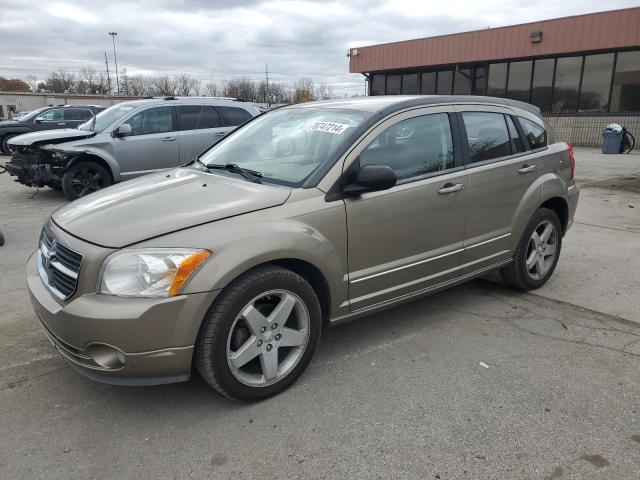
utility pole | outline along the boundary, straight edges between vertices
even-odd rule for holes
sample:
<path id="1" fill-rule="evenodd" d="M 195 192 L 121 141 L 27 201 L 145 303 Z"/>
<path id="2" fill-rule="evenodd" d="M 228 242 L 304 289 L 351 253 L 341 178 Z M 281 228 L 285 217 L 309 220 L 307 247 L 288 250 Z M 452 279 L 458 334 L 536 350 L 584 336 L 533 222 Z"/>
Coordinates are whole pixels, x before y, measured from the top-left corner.
<path id="1" fill-rule="evenodd" d="M 116 74 L 117 91 L 117 95 L 120 95 L 118 70 L 117 59 L 115 41 L 115 37 L 116 37 L 118 33 L 116 32 L 108 32 L 108 33 L 112 38 L 113 42 L 114 58 Z"/>
<path id="2" fill-rule="evenodd" d="M 108 62 L 106 51 L 104 53 L 105 57 L 105 61 L 106 69 L 108 84 L 108 95 L 111 95 L 111 84 L 109 71 Z"/>
<path id="3" fill-rule="evenodd" d="M 269 85 L 269 81 L 268 64 L 265 64 L 266 85 L 265 92 L 265 98 L 268 108 L 270 105 L 270 96 Z"/>

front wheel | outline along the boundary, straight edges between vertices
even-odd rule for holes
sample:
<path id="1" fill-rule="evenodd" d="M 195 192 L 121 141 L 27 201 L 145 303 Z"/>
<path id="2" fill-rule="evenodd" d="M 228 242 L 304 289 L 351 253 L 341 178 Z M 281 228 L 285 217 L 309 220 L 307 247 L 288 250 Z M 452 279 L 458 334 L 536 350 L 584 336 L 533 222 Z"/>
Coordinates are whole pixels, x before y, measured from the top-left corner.
<path id="1" fill-rule="evenodd" d="M 526 227 L 513 257 L 513 262 L 501 270 L 501 275 L 505 283 L 513 287 L 524 290 L 532 290 L 540 287 L 546 283 L 555 269 L 560 255 L 562 240 L 562 226 L 556 213 L 552 210 L 545 208 L 540 208 L 532 216 Z"/>
<path id="2" fill-rule="evenodd" d="M 259 400 L 276 394 L 284 390 L 300 376 L 310 362 L 319 341 L 321 329 L 321 311 L 318 299 L 313 289 L 307 281 L 292 271 L 276 266 L 265 266 L 248 272 L 228 286 L 215 301 L 206 318 L 200 332 L 196 346 L 195 363 L 200 374 L 206 382 L 224 396 L 239 400 Z"/>
<path id="3" fill-rule="evenodd" d="M 64 174 L 62 180 L 62 191 L 69 200 L 74 200 L 111 185 L 112 182 L 110 174 L 104 166 L 94 161 L 81 161 L 71 166 Z"/>

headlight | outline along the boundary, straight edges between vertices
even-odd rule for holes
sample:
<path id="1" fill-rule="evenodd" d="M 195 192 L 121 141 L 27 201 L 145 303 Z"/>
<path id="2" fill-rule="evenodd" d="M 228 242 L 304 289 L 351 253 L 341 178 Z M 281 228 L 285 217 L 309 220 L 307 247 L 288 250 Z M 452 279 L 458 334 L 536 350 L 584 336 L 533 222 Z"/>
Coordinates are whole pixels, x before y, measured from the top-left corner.
<path id="1" fill-rule="evenodd" d="M 179 249 L 142 249 L 140 250 L 122 250 L 111 255 L 106 259 L 101 270 L 99 293 L 133 297 L 167 297 L 177 295 L 197 268 L 213 254 L 207 250 Z"/>

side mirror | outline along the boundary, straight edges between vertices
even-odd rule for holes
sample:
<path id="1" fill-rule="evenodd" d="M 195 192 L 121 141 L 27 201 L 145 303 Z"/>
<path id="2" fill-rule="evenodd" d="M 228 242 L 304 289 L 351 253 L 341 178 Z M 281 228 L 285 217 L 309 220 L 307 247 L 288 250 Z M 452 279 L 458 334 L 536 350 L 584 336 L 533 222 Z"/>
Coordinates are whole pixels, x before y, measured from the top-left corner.
<path id="1" fill-rule="evenodd" d="M 34 122 L 38 124 L 41 124 L 45 122 L 45 119 L 41 117 L 39 117 L 35 119 Z"/>
<path id="2" fill-rule="evenodd" d="M 389 189 L 395 186 L 397 182 L 397 177 L 393 169 L 388 166 L 382 165 L 365 165 L 359 169 L 354 180 L 345 187 L 343 191 L 346 195 L 353 196 L 358 196 L 364 193 L 369 192 L 380 191 Z"/>
<path id="3" fill-rule="evenodd" d="M 113 133 L 115 137 L 124 137 L 132 135 L 132 129 L 130 125 L 126 123 L 120 125 L 115 129 Z"/>

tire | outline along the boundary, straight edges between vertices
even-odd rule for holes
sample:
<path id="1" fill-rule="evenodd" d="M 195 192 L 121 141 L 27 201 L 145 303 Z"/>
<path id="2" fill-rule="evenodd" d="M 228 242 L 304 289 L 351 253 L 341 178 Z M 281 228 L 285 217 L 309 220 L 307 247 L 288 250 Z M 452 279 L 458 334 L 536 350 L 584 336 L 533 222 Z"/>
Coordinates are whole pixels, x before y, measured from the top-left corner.
<path id="1" fill-rule="evenodd" d="M 203 379 L 220 394 L 235 400 L 254 401 L 270 397 L 283 391 L 299 377 L 308 365 L 317 347 L 320 337 L 322 320 L 320 303 L 311 285 L 303 278 L 290 270 L 276 266 L 263 266 L 247 272 L 225 288 L 212 305 L 202 325 L 197 339 L 194 359 L 196 367 Z M 287 317 L 275 315 L 277 309 L 285 304 L 284 298 L 295 303 Z M 247 363 L 237 368 L 232 367 L 233 358 L 243 351 L 247 354 Z M 269 379 L 264 365 L 268 363 L 268 358 L 276 359 L 275 375 Z M 294 330 L 297 346 L 282 345 L 291 341 Z M 269 329 L 262 321 L 272 315 L 273 319 Z M 286 326 L 275 323 L 279 318 L 285 318 Z M 307 340 L 298 342 L 303 335 Z M 259 315 L 248 313 L 259 311 Z M 247 310 L 250 304 L 254 309 Z M 244 318 L 252 318 L 251 322 Z"/>
<path id="2" fill-rule="evenodd" d="M 51 182 L 46 185 L 51 189 L 57 191 L 62 191 L 62 186 L 60 182 L 54 182 L 56 183 Z"/>
<path id="3" fill-rule="evenodd" d="M 513 261 L 507 266 L 500 270 L 503 281 L 509 286 L 522 290 L 534 290 L 545 284 L 554 272 L 561 252 L 562 240 L 562 227 L 558 215 L 552 210 L 545 208 L 540 208 L 533 214 L 524 231 L 514 254 Z M 533 236 L 536 231 L 539 240 L 543 239 L 547 225 L 553 228 L 546 242 L 537 242 Z M 538 260 L 542 253 L 543 259 L 541 265 Z M 552 250 L 553 245 L 553 254 L 548 253 Z M 531 264 L 526 265 L 529 259 Z"/>
<path id="4" fill-rule="evenodd" d="M 9 149 L 8 142 L 9 140 L 18 135 L 12 134 L 8 134 L 2 138 L 2 152 L 7 155 L 11 155 L 11 153 Z"/>
<path id="5" fill-rule="evenodd" d="M 69 200 L 74 200 L 111 185 L 113 183 L 111 177 L 110 173 L 102 164 L 92 161 L 84 160 L 74 164 L 64 173 L 61 186 L 64 194 Z"/>

